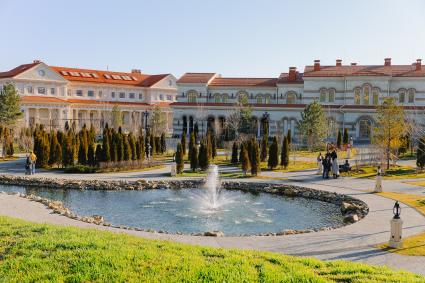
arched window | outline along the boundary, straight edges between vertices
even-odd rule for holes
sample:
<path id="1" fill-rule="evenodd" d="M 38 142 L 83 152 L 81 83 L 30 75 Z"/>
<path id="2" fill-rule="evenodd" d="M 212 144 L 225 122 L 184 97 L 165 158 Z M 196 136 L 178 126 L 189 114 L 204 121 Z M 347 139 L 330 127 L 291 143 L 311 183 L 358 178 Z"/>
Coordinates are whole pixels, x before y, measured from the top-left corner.
<path id="1" fill-rule="evenodd" d="M 187 96 L 188 102 L 195 103 L 196 103 L 197 98 L 198 94 L 197 91 L 193 90 L 191 90 L 187 92 Z"/>
<path id="2" fill-rule="evenodd" d="M 371 124 L 370 120 L 366 119 L 363 119 L 359 121 L 359 137 L 364 139 L 368 139 L 370 138 L 371 128 Z"/>
<path id="3" fill-rule="evenodd" d="M 258 96 L 257 94 L 256 101 L 257 104 L 262 104 L 263 102 L 263 98 L 261 94 L 259 94 Z"/>
<path id="4" fill-rule="evenodd" d="M 217 93 L 217 94 L 214 95 L 214 99 L 215 103 L 220 103 L 221 101 L 221 95 Z"/>
<path id="5" fill-rule="evenodd" d="M 405 103 L 405 101 L 406 91 L 403 89 L 399 91 L 399 103 Z"/>
<path id="6" fill-rule="evenodd" d="M 265 95 L 263 101 L 264 104 L 269 104 L 270 102 L 270 97 L 271 99 L 270 95 Z"/>
<path id="7" fill-rule="evenodd" d="M 414 103 L 415 101 L 415 90 L 413 89 L 409 89 L 408 92 L 408 102 L 410 103 Z"/>
<path id="8" fill-rule="evenodd" d="M 320 92 L 320 102 L 326 102 L 327 91 L 324 89 L 323 88 Z"/>
<path id="9" fill-rule="evenodd" d="M 239 103 L 245 104 L 249 102 L 248 97 L 248 93 L 244 91 L 240 91 L 239 93 L 238 91 L 237 98 Z"/>
<path id="10" fill-rule="evenodd" d="M 222 103 L 227 103 L 228 101 L 228 95 L 226 94 L 222 94 L 221 98 L 222 96 Z"/>
<path id="11" fill-rule="evenodd" d="M 334 102 L 335 100 L 335 90 L 333 89 L 329 89 L 328 92 L 328 101 L 330 102 Z"/>
<path id="12" fill-rule="evenodd" d="M 378 89 L 374 88 L 372 92 L 373 99 L 373 103 L 374 105 L 378 105 L 379 103 L 379 99 L 380 93 Z"/>
<path id="13" fill-rule="evenodd" d="M 369 100 L 370 88 L 367 84 L 365 87 L 364 85 L 363 92 L 363 104 L 367 105 L 369 104 Z"/>
<path id="14" fill-rule="evenodd" d="M 360 104 L 360 89 L 356 88 L 354 92 L 354 103 L 358 105 Z"/>
<path id="15" fill-rule="evenodd" d="M 286 103 L 289 104 L 295 104 L 296 100 L 296 94 L 294 93 L 288 93 L 286 99 Z"/>

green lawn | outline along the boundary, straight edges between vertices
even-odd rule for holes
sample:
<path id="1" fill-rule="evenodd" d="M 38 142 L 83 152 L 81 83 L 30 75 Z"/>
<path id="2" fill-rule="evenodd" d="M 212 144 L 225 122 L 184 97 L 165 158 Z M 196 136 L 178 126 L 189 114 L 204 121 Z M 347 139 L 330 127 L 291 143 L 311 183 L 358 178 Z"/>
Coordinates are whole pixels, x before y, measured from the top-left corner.
<path id="1" fill-rule="evenodd" d="M 0 282 L 7 282 L 175 282 L 425 282 L 425 278 L 406 272 L 393 271 L 385 267 L 374 267 L 362 264 L 341 261 L 325 262 L 314 259 L 295 257 L 263 252 L 206 248 L 162 241 L 149 240 L 127 235 L 42 224 L 35 224 L 7 217 L 0 216 Z"/>
<path id="2" fill-rule="evenodd" d="M 383 179 L 399 179 L 420 178 L 425 178 L 425 173 L 421 173 L 417 172 L 415 168 L 408 166 L 401 166 L 398 165 L 394 166 L 390 166 L 390 170 L 385 170 L 385 174 L 383 175 Z M 348 176 L 360 178 L 371 178 L 376 176 L 377 166 L 362 166 L 358 171 L 354 171 L 347 173 L 342 173 L 342 176 Z M 351 167 L 354 170 L 355 166 Z"/>

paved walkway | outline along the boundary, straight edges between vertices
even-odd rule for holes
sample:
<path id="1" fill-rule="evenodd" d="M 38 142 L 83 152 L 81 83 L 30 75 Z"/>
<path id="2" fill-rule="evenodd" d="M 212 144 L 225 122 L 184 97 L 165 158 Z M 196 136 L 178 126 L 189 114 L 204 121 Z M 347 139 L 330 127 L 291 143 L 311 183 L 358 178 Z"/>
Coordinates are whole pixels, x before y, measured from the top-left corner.
<path id="1" fill-rule="evenodd" d="M 254 180 L 257 181 L 292 184 L 355 196 L 369 204 L 370 212 L 367 217 L 357 223 L 334 230 L 305 234 L 270 237 L 227 237 L 219 238 L 171 235 L 123 230 L 94 225 L 77 221 L 52 213 L 39 203 L 28 201 L 19 197 L 0 194 L 0 214 L 10 216 L 41 223 L 49 223 L 93 228 L 131 234 L 152 239 L 161 239 L 206 246 L 262 250 L 302 256 L 310 256 L 326 260 L 346 260 L 363 262 L 378 265 L 386 265 L 393 268 L 403 269 L 425 275 L 425 257 L 412 257 L 389 253 L 375 248 L 377 244 L 389 241 L 389 222 L 392 217 L 392 209 L 394 201 L 364 191 L 373 188 L 374 181 L 369 179 L 341 178 L 337 180 L 323 180 L 315 174 L 315 170 L 307 170 L 302 172 L 294 172 L 285 174 L 272 172 L 264 172 L 265 175 L 284 177 L 288 179 L 284 181 Z M 425 232 L 425 218 L 412 208 L 402 205 L 402 217 L 404 221 L 403 237 Z M 86 174 L 83 178 L 110 179 L 121 179 L 130 180 L 143 178 L 156 179 L 163 176 L 170 169 L 166 167 L 162 169 L 143 172 L 104 174 Z M 394 181 L 384 180 L 384 190 L 397 191 L 420 194 L 425 194 L 425 188 Z M 20 168 L 21 160 L 0 164 L 0 173 L 22 175 L 24 170 Z M 38 177 L 81 178 L 81 175 L 70 174 L 66 175 L 48 171 L 34 176 Z M 244 179 L 239 181 L 255 181 L 252 179 Z M 225 170 L 232 170 L 231 166 Z"/>

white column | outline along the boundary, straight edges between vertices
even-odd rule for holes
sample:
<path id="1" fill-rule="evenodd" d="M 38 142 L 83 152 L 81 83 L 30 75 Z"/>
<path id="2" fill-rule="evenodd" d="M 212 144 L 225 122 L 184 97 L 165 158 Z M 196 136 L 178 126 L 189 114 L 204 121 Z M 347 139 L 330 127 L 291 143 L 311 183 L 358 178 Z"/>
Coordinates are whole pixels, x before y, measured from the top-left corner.
<path id="1" fill-rule="evenodd" d="M 257 118 L 257 138 L 259 138 L 261 134 L 261 120 Z"/>
<path id="2" fill-rule="evenodd" d="M 29 127 L 29 121 L 30 117 L 29 112 L 30 112 L 30 108 L 27 108 L 23 111 L 25 111 L 25 126 L 28 127 Z"/>
<path id="3" fill-rule="evenodd" d="M 288 126 L 288 120 L 286 119 L 284 120 L 283 131 L 284 131 L 283 134 L 286 135 L 287 134 Z"/>
<path id="4" fill-rule="evenodd" d="M 35 124 L 39 124 L 40 123 L 39 114 L 39 109 L 37 108 L 35 108 L 35 112 L 34 121 Z"/>
<path id="5" fill-rule="evenodd" d="M 360 130 L 359 123 L 356 123 L 356 128 L 355 126 L 356 134 L 356 138 L 359 138 L 360 132 Z"/>
<path id="6" fill-rule="evenodd" d="M 62 112 L 63 110 L 60 108 L 57 109 L 58 113 L 58 129 L 61 130 L 63 129 L 64 125 L 63 117 Z"/>

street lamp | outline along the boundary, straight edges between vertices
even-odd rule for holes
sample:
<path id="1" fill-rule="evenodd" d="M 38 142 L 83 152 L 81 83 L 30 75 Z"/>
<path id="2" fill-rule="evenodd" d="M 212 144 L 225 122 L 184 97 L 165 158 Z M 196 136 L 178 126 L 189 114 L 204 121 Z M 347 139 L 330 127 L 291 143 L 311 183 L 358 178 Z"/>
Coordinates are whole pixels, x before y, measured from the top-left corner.
<path id="1" fill-rule="evenodd" d="M 145 121 L 145 133 L 147 133 L 147 129 L 148 125 L 147 127 L 147 122 L 149 114 L 149 113 L 146 109 L 143 113 Z"/>
<path id="2" fill-rule="evenodd" d="M 401 212 L 401 208 L 399 203 L 397 200 L 395 204 L 394 203 L 393 212 L 394 216 L 393 219 L 400 219 Z"/>

